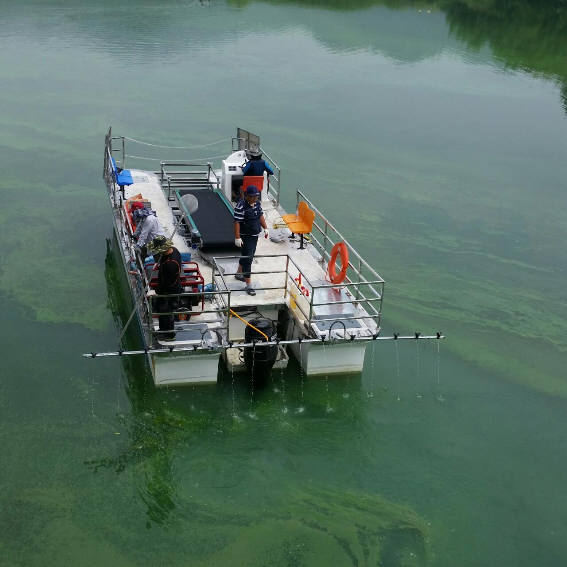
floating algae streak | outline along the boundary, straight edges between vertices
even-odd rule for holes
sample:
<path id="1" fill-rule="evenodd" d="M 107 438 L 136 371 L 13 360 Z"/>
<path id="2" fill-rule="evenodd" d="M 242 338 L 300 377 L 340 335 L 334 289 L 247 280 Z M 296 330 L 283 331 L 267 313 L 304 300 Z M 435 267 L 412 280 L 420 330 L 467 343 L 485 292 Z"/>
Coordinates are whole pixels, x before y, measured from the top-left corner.
<path id="1" fill-rule="evenodd" d="M 238 510 L 238 522 L 241 528 L 234 532 L 234 514 L 223 505 L 216 511 L 208 508 L 208 513 L 214 520 L 215 537 L 225 543 L 221 549 L 190 563 L 199 567 L 234 564 L 237 557 L 249 567 L 265 566 L 267 556 L 271 565 L 386 565 L 390 567 L 423 567 L 429 563 L 427 522 L 410 509 L 373 495 L 313 488 L 306 492 L 298 492 L 296 488 L 284 491 L 271 496 L 257 515 L 247 515 L 247 511 Z"/>

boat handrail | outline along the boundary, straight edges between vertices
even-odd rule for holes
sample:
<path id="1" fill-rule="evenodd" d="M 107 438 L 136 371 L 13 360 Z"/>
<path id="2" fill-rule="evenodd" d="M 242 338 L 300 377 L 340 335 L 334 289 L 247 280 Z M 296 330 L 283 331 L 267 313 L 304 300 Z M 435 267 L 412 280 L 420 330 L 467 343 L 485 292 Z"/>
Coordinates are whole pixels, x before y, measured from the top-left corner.
<path id="1" fill-rule="evenodd" d="M 259 291 L 283 290 L 281 300 L 286 303 L 288 294 L 293 298 L 293 302 L 309 327 L 314 323 L 334 320 L 338 317 L 325 318 L 315 313 L 317 307 L 347 305 L 353 305 L 356 311 L 352 314 L 344 313 L 339 318 L 344 321 L 359 320 L 373 320 L 377 328 L 380 328 L 382 297 L 374 286 L 384 284 L 382 279 L 366 281 L 367 280 L 343 282 L 340 286 L 324 283 L 314 283 L 303 273 L 299 265 L 287 254 L 254 255 L 258 265 L 254 270 L 254 276 L 285 274 L 283 285 L 278 285 L 266 287 L 256 284 L 255 289 Z M 219 298 L 224 302 L 223 310 L 230 309 L 231 301 L 231 289 L 224 277 L 234 276 L 236 272 L 230 273 L 223 269 L 219 262 L 238 259 L 242 256 L 212 257 L 212 282 L 216 289 L 227 295 L 229 299 L 225 302 L 224 297 Z M 340 287 L 346 290 L 347 299 L 340 301 L 324 301 L 316 300 L 317 290 L 331 288 L 336 289 Z M 276 258 L 285 259 L 285 268 L 277 269 L 262 270 L 261 265 L 265 260 Z M 350 289 L 356 290 L 358 296 L 351 295 Z M 363 293 L 366 288 L 371 289 L 370 293 Z M 304 296 L 306 287 L 310 293 Z M 302 281 L 297 281 L 299 273 Z M 270 283 L 274 283 L 273 277 Z"/>
<path id="2" fill-rule="evenodd" d="M 334 316 L 328 319 L 320 316 L 315 317 L 315 308 L 318 307 L 344 305 L 351 305 L 358 306 L 364 309 L 366 313 L 361 315 L 355 315 L 341 314 L 340 320 L 345 321 L 364 319 L 372 319 L 378 328 L 380 327 L 381 317 L 381 308 L 382 298 L 378 295 L 374 297 L 366 297 L 363 293 L 361 298 L 351 296 L 346 300 L 315 303 L 314 300 L 317 289 L 344 287 L 362 285 L 368 285 L 370 288 L 369 282 L 362 282 L 342 284 L 339 286 L 331 286 L 314 284 L 304 275 L 302 275 L 302 284 L 300 284 L 293 278 L 289 278 L 290 284 L 294 285 L 299 295 L 294 296 L 294 302 L 309 326 L 314 323 L 332 320 L 336 320 L 338 316 Z M 300 295 L 304 297 L 302 288 L 311 288 L 309 295 L 308 312 L 302 306 L 302 302 L 298 301 Z M 380 304 L 377 310 L 373 303 Z"/>
<path id="3" fill-rule="evenodd" d="M 109 128 L 110 139 L 109 137 L 111 151 L 118 151 L 113 148 L 112 147 L 112 140 L 120 140 L 122 148 L 121 146 L 122 157 L 120 160 L 120 165 L 124 170 L 125 166 L 125 160 L 126 156 L 125 151 L 125 137 L 123 136 L 111 136 L 111 133 Z"/>
<path id="4" fill-rule="evenodd" d="M 264 158 L 272 168 L 274 172 L 273 176 L 268 176 L 268 194 L 272 196 L 276 204 L 279 205 L 280 201 L 281 175 L 281 169 L 277 163 L 261 148 L 262 153 Z"/>
<path id="5" fill-rule="evenodd" d="M 375 279 L 379 280 L 383 283 L 386 283 L 379 275 L 360 255 L 356 250 L 344 237 L 336 228 L 321 212 L 305 194 L 299 187 L 297 190 L 297 204 L 301 200 L 305 200 L 308 204 L 316 213 L 316 221 L 318 217 L 324 221 L 324 228 L 319 227 L 315 221 L 314 226 L 325 236 L 323 237 L 334 245 L 338 241 L 343 241 L 352 253 L 362 265 L 368 269 Z M 338 238 L 335 242 L 328 236 L 326 228 L 330 228 L 336 235 Z M 356 271 L 356 267 L 349 262 L 349 263 Z M 325 251 L 330 257 L 330 252 Z"/>

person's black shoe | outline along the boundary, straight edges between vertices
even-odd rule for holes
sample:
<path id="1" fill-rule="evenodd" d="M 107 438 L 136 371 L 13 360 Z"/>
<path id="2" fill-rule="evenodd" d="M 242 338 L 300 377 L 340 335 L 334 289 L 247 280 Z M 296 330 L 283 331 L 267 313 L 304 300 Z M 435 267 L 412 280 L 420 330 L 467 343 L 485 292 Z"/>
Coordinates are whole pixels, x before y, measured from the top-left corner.
<path id="1" fill-rule="evenodd" d="M 254 296 L 256 295 L 256 291 L 250 286 L 246 286 L 245 290 L 249 295 Z"/>
<path id="2" fill-rule="evenodd" d="M 240 273 L 236 273 L 234 277 L 235 277 L 235 279 L 239 281 L 244 282 L 245 280 L 244 276 Z"/>

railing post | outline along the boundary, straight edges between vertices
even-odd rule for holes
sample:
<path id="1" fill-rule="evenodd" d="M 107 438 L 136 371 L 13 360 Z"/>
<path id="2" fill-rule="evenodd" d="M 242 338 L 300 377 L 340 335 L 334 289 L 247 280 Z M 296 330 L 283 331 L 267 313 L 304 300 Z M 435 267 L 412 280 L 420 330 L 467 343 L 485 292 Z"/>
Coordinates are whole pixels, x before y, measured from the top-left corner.
<path id="1" fill-rule="evenodd" d="M 287 297 L 287 290 L 289 275 L 288 268 L 289 270 L 289 255 L 286 255 L 286 267 L 284 279 L 284 301 Z"/>
<path id="2" fill-rule="evenodd" d="M 359 282 L 362 280 L 362 275 L 361 271 L 362 265 L 361 259 L 359 256 L 358 265 L 357 278 Z M 356 287 L 355 285 L 356 293 L 355 299 L 359 301 L 360 296 L 360 292 L 358 284 Z"/>
<path id="3" fill-rule="evenodd" d="M 327 243 L 329 239 L 328 234 L 328 223 L 325 218 L 324 227 L 324 236 L 323 249 L 324 253 L 322 259 L 323 264 L 325 260 L 325 255 L 327 252 Z"/>
<path id="4" fill-rule="evenodd" d="M 311 324 L 313 309 L 313 300 L 315 293 L 315 289 L 316 289 L 313 285 L 312 287 L 312 291 L 311 296 L 309 302 L 309 312 L 308 321 L 309 327 Z"/>
<path id="5" fill-rule="evenodd" d="M 227 324 L 226 331 L 227 341 L 230 341 L 230 328 L 231 306 L 231 296 L 230 289 L 227 289 L 227 294 L 228 296 L 227 303 L 226 326 Z"/>

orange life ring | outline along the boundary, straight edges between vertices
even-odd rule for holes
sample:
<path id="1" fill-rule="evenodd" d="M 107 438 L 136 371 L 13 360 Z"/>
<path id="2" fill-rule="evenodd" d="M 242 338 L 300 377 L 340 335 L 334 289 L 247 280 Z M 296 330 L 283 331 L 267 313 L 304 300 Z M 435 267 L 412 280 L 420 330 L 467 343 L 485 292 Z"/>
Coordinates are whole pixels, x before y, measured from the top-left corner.
<path id="1" fill-rule="evenodd" d="M 349 258 L 347 246 L 346 246 L 345 242 L 341 241 L 336 243 L 331 251 L 331 255 L 328 266 L 328 271 L 330 282 L 334 284 L 339 284 L 344 281 L 348 267 Z M 337 275 L 336 270 L 336 260 L 340 252 L 341 264 L 341 270 Z"/>

